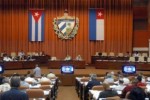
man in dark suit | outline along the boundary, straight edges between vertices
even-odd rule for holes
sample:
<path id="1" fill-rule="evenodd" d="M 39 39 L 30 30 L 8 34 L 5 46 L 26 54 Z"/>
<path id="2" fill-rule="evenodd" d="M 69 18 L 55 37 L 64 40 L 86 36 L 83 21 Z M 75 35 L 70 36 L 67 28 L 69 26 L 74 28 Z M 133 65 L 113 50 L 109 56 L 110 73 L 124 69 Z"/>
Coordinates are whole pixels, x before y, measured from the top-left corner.
<path id="1" fill-rule="evenodd" d="M 85 88 L 85 100 L 88 98 L 88 92 L 91 88 L 92 89 L 93 86 L 101 85 L 101 82 L 96 79 L 97 75 L 96 77 L 96 74 L 92 74 L 90 78 L 91 78 L 86 87 Z"/>
<path id="2" fill-rule="evenodd" d="M 20 87 L 20 77 L 18 76 L 13 76 L 10 81 L 11 89 L 10 90 L 5 92 L 0 95 L 0 100 L 29 100 L 28 95 L 25 93 L 19 90 L 18 89 L 19 85 Z"/>
<path id="3" fill-rule="evenodd" d="M 93 86 L 100 85 L 102 83 L 95 78 L 97 77 L 96 74 L 94 74 L 90 76 L 92 77 L 89 78 L 91 78 L 86 87 L 89 89 L 87 90 L 92 89 Z"/>

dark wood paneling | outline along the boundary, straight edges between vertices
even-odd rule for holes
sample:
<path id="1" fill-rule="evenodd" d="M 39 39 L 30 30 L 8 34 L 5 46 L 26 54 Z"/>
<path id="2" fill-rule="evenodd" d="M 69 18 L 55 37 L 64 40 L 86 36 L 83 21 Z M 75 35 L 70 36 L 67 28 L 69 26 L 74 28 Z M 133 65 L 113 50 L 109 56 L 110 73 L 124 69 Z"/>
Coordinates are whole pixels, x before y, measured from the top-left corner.
<path id="1" fill-rule="evenodd" d="M 148 39 L 150 39 L 150 35 L 149 34 L 150 32 L 148 31 L 134 31 L 133 36 L 133 47 L 148 47 Z"/>
<path id="2" fill-rule="evenodd" d="M 133 7 L 133 13 L 134 19 L 147 19 L 148 17 L 148 10 L 147 6 L 140 6 L 136 7 Z"/>

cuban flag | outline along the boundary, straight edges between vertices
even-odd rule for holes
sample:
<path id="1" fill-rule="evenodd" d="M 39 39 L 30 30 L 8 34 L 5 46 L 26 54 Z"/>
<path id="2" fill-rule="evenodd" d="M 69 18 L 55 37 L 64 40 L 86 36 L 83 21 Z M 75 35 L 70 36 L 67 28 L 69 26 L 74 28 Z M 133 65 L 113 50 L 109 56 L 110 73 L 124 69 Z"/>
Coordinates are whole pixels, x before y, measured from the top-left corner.
<path id="1" fill-rule="evenodd" d="M 104 40 L 104 9 L 89 9 L 89 36 L 90 40 Z"/>
<path id="2" fill-rule="evenodd" d="M 30 10 L 29 13 L 29 40 L 32 41 L 44 41 L 44 11 L 42 10 Z"/>

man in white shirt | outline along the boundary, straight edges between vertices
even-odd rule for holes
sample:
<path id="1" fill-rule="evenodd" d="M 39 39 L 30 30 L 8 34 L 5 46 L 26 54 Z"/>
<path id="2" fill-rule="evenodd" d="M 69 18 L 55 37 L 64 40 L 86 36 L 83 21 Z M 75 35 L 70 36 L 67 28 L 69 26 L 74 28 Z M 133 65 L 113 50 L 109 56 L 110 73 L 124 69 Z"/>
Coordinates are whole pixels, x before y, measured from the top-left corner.
<path id="1" fill-rule="evenodd" d="M 4 84 L 0 85 L 0 92 L 4 92 L 10 90 L 11 88 L 9 82 L 9 78 L 5 77 L 2 81 L 3 83 Z"/>
<path id="2" fill-rule="evenodd" d="M 29 83 L 36 83 L 38 82 L 34 79 L 34 75 L 32 74 L 31 73 L 30 77 L 25 78 L 25 81 Z"/>
<path id="3" fill-rule="evenodd" d="M 34 77 L 41 77 L 41 70 L 39 66 L 38 65 L 37 63 L 34 70 L 33 69 Z"/>
<path id="4" fill-rule="evenodd" d="M 9 56 L 5 55 L 7 56 L 3 57 L 3 61 L 12 61 L 12 60 Z"/>
<path id="5" fill-rule="evenodd" d="M 30 87 L 29 86 L 29 82 L 28 84 L 25 80 L 25 78 L 26 77 L 22 76 L 20 78 L 21 82 L 20 80 L 20 86 Z"/>
<path id="6" fill-rule="evenodd" d="M 78 55 L 76 58 L 76 60 L 81 61 L 82 59 L 81 55 Z"/>
<path id="7" fill-rule="evenodd" d="M 24 59 L 25 54 L 22 49 L 18 54 L 18 55 L 20 59 Z"/>
<path id="8" fill-rule="evenodd" d="M 41 79 L 40 78 L 39 82 L 44 82 L 47 81 L 45 82 L 50 82 L 50 80 L 51 79 L 47 78 L 44 74 Z"/>
<path id="9" fill-rule="evenodd" d="M 67 61 L 71 60 L 72 59 L 71 56 L 67 55 L 64 60 Z"/>
<path id="10" fill-rule="evenodd" d="M 125 82 L 123 80 L 119 80 L 119 84 L 113 88 L 118 91 L 121 91 L 127 86 L 123 84 Z"/>
<path id="11" fill-rule="evenodd" d="M 51 73 L 47 74 L 47 78 L 52 79 L 50 78 L 55 78 L 56 77 L 54 73 L 50 72 Z"/>
<path id="12" fill-rule="evenodd" d="M 106 79 L 105 78 L 104 83 L 114 83 L 114 79 L 111 74 L 107 74 Z"/>

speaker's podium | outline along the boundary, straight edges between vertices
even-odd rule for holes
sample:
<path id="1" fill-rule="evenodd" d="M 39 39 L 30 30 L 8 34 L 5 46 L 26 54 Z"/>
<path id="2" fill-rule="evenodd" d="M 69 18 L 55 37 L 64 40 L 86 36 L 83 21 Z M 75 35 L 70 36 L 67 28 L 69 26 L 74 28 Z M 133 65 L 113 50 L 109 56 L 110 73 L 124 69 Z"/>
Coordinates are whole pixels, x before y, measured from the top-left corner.
<path id="1" fill-rule="evenodd" d="M 74 84 L 74 79 L 75 81 L 74 76 L 74 67 L 71 65 L 62 65 L 61 68 L 61 79 L 62 85 L 67 86 L 75 85 Z"/>

